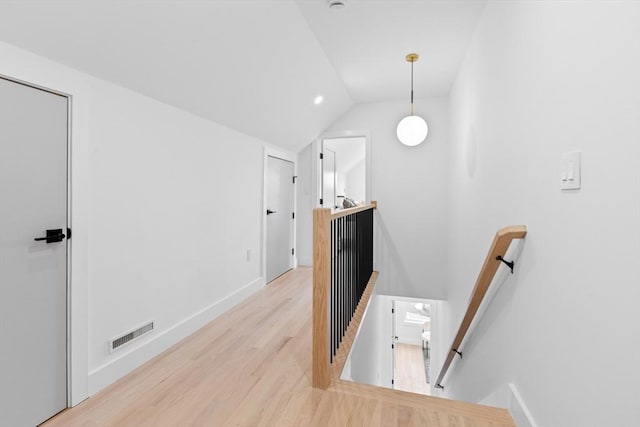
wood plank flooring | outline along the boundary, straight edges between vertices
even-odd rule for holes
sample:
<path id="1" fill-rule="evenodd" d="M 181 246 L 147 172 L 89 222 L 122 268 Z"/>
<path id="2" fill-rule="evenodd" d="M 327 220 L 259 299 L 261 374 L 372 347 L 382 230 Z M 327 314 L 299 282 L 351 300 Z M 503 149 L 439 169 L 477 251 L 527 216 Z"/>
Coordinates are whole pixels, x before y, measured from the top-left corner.
<path id="1" fill-rule="evenodd" d="M 515 426 L 506 410 L 335 380 L 326 391 L 311 388 L 311 269 L 301 268 L 282 276 L 238 306 L 232 309 L 178 344 L 74 408 L 68 409 L 45 423 L 45 427 L 148 426 L 412 426 L 455 426 L 460 427 Z"/>
<path id="2" fill-rule="evenodd" d="M 421 346 L 401 343 L 395 343 L 394 354 L 394 389 L 426 395 L 430 395 L 430 388 L 426 381 L 425 365 L 423 351 Z"/>

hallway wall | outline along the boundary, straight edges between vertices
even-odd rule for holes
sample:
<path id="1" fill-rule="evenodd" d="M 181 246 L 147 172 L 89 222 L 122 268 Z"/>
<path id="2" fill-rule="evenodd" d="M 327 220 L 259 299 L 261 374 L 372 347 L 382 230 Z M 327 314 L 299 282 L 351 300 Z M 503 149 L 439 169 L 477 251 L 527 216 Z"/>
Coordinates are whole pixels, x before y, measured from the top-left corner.
<path id="1" fill-rule="evenodd" d="M 378 293 L 410 297 L 433 299 L 446 299 L 445 268 L 446 225 L 447 221 L 446 209 L 447 199 L 446 187 L 448 115 L 448 104 L 445 98 L 416 99 L 416 114 L 423 116 L 430 126 L 429 135 L 424 143 L 416 147 L 406 147 L 399 142 L 395 133 L 397 124 L 407 113 L 408 101 L 396 101 L 361 104 L 355 106 L 325 131 L 333 136 L 353 132 L 355 136 L 364 131 L 371 133 L 372 199 L 379 202 L 375 219 L 377 252 L 375 256 L 375 267 L 381 274 L 377 287 Z M 303 259 L 311 259 L 312 239 L 311 232 L 312 222 L 310 217 L 300 217 L 298 252 Z M 311 146 L 299 153 L 299 169 L 314 172 Z M 300 201 L 299 210 L 312 209 L 313 205 L 304 206 L 304 198 L 300 197 L 304 183 L 298 188 Z M 315 178 L 310 174 L 312 183 L 309 187 L 312 195 Z"/>
<path id="2" fill-rule="evenodd" d="M 73 238 L 69 241 L 73 260 L 71 267 L 71 352 L 72 404 L 79 402 L 175 343 L 265 283 L 261 275 L 264 142 L 104 81 L 0 42 L 0 73 L 72 95 L 71 169 Z M 112 354 L 108 350 L 108 340 L 151 320 L 155 321 L 155 332 Z M 254 255 L 247 261 L 247 249 Z"/>
<path id="3" fill-rule="evenodd" d="M 640 381 L 640 343 L 637 339 L 640 263 L 640 3 L 632 1 L 606 2 L 531 2 L 489 2 L 451 95 L 450 168 L 448 249 L 449 341 L 454 333 L 496 229 L 510 224 L 526 224 L 529 230 L 513 276 L 509 275 L 464 349 L 464 358 L 455 362 L 453 372 L 444 381 L 446 396 L 477 402 L 508 381 L 516 384 L 539 426 L 628 426 L 637 424 L 640 413 L 634 385 Z M 582 151 L 582 189 L 575 191 L 560 191 L 560 155 L 575 150 Z"/>

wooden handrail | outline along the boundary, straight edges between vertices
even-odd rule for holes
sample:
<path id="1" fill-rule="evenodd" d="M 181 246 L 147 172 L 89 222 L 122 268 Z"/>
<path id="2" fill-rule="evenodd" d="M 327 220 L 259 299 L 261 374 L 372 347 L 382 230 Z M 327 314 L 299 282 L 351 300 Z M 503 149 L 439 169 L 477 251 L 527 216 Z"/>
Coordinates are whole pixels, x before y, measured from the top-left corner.
<path id="1" fill-rule="evenodd" d="M 330 219 L 332 220 L 366 210 L 370 209 L 374 209 L 378 206 L 376 201 L 371 201 L 370 203 L 350 208 L 337 210 L 332 212 Z"/>
<path id="2" fill-rule="evenodd" d="M 327 208 L 317 208 L 313 210 L 313 294 L 312 357 L 312 387 L 327 389 L 337 369 L 335 364 L 331 364 L 329 357 L 330 328 L 328 316 L 328 309 L 330 305 L 331 267 L 331 222 L 339 218 L 377 207 L 377 203 L 373 201 L 368 204 L 333 212 Z M 358 312 L 363 312 L 369 298 L 377 277 L 377 273 L 371 275 L 369 284 L 356 310 Z M 350 330 L 356 330 L 362 317 L 354 316 L 347 332 L 347 336 L 351 336 Z M 341 357 L 333 362 L 339 361 L 343 366 L 345 357 Z M 345 347 L 349 347 L 353 340 L 348 340 Z M 341 354 L 348 353 L 348 348 L 342 350 Z"/>
<path id="3" fill-rule="evenodd" d="M 523 239 L 527 233 L 526 226 L 520 225 L 518 226 L 510 226 L 500 229 L 496 234 L 478 277 L 469 301 L 467 309 L 457 333 L 453 341 L 442 368 L 436 382 L 436 387 L 443 388 L 441 382 L 445 376 L 457 352 L 461 350 L 461 345 L 488 290 L 501 263 L 498 257 L 504 256 L 513 239 Z"/>

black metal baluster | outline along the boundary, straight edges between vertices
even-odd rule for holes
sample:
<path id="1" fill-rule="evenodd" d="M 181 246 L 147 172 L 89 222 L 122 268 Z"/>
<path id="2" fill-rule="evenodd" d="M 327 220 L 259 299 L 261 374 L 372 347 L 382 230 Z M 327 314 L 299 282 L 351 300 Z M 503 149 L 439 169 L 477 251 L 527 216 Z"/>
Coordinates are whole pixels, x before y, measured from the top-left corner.
<path id="1" fill-rule="evenodd" d="M 340 238 L 341 250 L 341 267 L 340 271 L 342 287 L 341 290 L 340 320 L 340 339 L 341 341 L 344 334 L 344 319 L 345 285 L 344 274 L 345 268 L 344 255 L 345 251 L 344 240 L 344 217 L 340 218 L 341 224 Z"/>
<path id="2" fill-rule="evenodd" d="M 335 222 L 331 221 L 330 229 L 331 235 L 331 240 L 330 244 L 331 250 L 331 267 L 330 304 L 330 336 L 331 350 L 330 363 L 332 363 L 335 352 L 334 324 L 334 314 L 335 284 L 335 273 L 334 262 L 335 250 L 334 228 L 334 223 Z"/>
<path id="3" fill-rule="evenodd" d="M 331 343 L 330 360 L 333 361 L 357 308 L 373 270 L 373 208 L 368 210 L 345 216 L 331 221 L 330 233 L 331 237 L 330 250 L 331 254 L 330 273 L 330 297 L 331 301 L 329 305 L 330 325 L 330 339 Z"/>
<path id="4" fill-rule="evenodd" d="M 352 294 L 351 271 L 351 263 L 352 243 L 351 239 L 352 237 L 351 233 L 352 219 L 352 215 L 349 215 L 347 218 L 348 238 L 347 264 L 348 266 L 347 270 L 348 290 L 347 288 L 348 295 L 347 318 L 347 327 L 351 320 L 352 316 Z"/>
<path id="5" fill-rule="evenodd" d="M 338 348 L 340 343 L 339 323 L 340 309 L 339 303 L 340 301 L 340 272 L 339 268 L 340 256 L 340 221 L 338 218 L 335 222 L 336 256 L 336 264 L 335 268 L 336 282 L 336 289 L 335 314 L 335 332 L 336 352 Z"/>
<path id="6" fill-rule="evenodd" d="M 338 278 L 339 282 L 338 297 L 338 340 L 339 346 L 342 339 L 342 315 L 343 307 L 342 309 L 343 299 L 343 250 L 344 252 L 342 237 L 342 230 L 343 222 L 342 218 L 338 218 L 338 243 L 339 247 L 338 252 Z"/>

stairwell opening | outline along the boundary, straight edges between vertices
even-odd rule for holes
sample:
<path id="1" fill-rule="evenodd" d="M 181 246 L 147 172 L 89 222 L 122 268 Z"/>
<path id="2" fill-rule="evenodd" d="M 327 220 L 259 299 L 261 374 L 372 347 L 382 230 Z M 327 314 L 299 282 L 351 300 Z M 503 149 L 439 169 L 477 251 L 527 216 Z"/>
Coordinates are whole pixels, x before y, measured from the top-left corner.
<path id="1" fill-rule="evenodd" d="M 432 394 L 430 378 L 435 378 L 440 363 L 439 356 L 441 349 L 438 343 L 438 331 L 441 326 L 438 317 L 442 312 L 442 301 L 420 299 L 398 296 L 373 294 L 341 376 L 345 380 L 428 395 Z"/>

